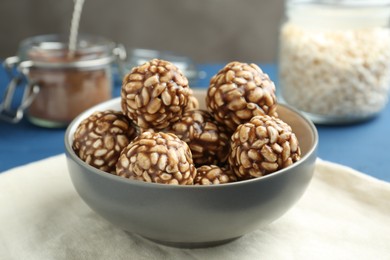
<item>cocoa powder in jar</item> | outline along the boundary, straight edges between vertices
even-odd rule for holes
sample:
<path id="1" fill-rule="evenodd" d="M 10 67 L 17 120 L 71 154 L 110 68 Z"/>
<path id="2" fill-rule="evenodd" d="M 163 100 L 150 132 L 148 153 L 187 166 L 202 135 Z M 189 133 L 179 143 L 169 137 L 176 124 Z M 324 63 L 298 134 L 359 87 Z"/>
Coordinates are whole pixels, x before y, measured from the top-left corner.
<path id="1" fill-rule="evenodd" d="M 111 98 L 111 79 L 110 72 L 105 69 L 87 71 L 83 71 L 75 69 L 41 69 L 37 68 L 30 71 L 30 79 L 37 83 L 40 87 L 40 91 L 28 109 L 28 115 L 32 121 L 35 119 L 49 121 L 65 125 L 69 123 L 74 118 L 83 111 L 94 105 Z"/>
<path id="2" fill-rule="evenodd" d="M 48 127 L 61 127 L 65 126 L 80 113 L 87 109 L 112 97 L 112 87 L 111 64 L 109 63 L 97 66 L 83 67 L 71 66 L 77 62 L 102 58 L 102 53 L 77 52 L 71 58 L 68 54 L 68 50 L 63 50 L 57 50 L 54 52 L 50 50 L 33 50 L 28 53 L 30 60 L 38 64 L 30 68 L 28 77 L 30 82 L 39 86 L 40 90 L 38 94 L 28 109 L 27 113 L 30 121 L 38 125 Z M 38 66 L 42 62 L 46 64 L 53 64 L 53 66 Z"/>

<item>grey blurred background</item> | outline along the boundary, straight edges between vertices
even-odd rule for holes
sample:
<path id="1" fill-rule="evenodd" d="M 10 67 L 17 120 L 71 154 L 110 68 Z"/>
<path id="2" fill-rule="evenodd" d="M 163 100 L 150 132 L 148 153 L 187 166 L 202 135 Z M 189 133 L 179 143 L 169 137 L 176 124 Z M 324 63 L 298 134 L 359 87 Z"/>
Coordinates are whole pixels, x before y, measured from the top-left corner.
<path id="1" fill-rule="evenodd" d="M 124 44 L 128 48 L 143 48 L 172 51 L 178 54 L 188 56 L 198 63 L 221 62 L 236 60 L 246 62 L 272 62 L 276 60 L 277 50 L 278 29 L 283 15 L 283 0 L 152 0 L 85 0 L 83 12 L 81 19 L 80 32 L 104 36 L 116 42 Z M 20 41 L 28 37 L 42 34 L 57 33 L 68 33 L 73 9 L 73 0 L 0 0 L 0 59 L 15 55 Z"/>

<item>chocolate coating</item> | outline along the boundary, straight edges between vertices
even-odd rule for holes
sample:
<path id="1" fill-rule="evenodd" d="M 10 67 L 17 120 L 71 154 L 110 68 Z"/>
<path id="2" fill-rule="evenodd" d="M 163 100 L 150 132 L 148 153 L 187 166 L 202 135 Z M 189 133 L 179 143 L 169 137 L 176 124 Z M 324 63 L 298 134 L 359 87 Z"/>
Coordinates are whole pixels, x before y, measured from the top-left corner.
<path id="1" fill-rule="evenodd" d="M 129 142 L 135 138 L 137 134 L 137 130 L 134 124 L 125 116 L 120 111 L 106 110 L 108 111 L 96 112 L 94 113 L 82 121 L 75 131 L 72 147 L 79 158 L 92 166 L 101 170 L 111 173 L 115 172 L 115 165 L 122 149 L 127 146 Z"/>
<path id="2" fill-rule="evenodd" d="M 264 115 L 277 116 L 276 109 L 276 104 L 275 85 L 270 79 L 268 75 L 264 73 L 257 65 L 236 62 L 229 63 L 215 75 L 211 79 L 206 98 L 206 104 L 209 111 L 214 114 L 216 120 L 225 125 L 233 132 L 241 124 L 249 121 L 253 116 Z"/>
<path id="3" fill-rule="evenodd" d="M 230 136 L 226 128 L 215 120 L 209 112 L 204 110 L 189 110 L 184 113 L 182 118 L 177 122 L 171 125 L 166 131 L 173 133 L 188 144 L 191 150 L 193 159 L 196 166 L 200 166 L 205 164 L 209 165 L 211 164 L 220 165 L 226 162 L 230 145 L 229 144 L 229 140 Z"/>
<path id="4" fill-rule="evenodd" d="M 160 130 L 179 120 L 187 107 L 191 93 L 187 79 L 177 67 L 171 63 L 167 61 L 157 59 L 153 59 L 145 64 L 135 67 L 124 77 L 121 92 L 121 103 L 122 111 L 140 127 L 146 129 L 151 128 L 156 130 Z"/>
<path id="5" fill-rule="evenodd" d="M 196 169 L 193 164 L 191 152 L 187 144 L 183 141 L 173 134 L 159 132 L 155 133 L 149 132 L 143 132 L 123 150 L 116 166 L 116 174 L 123 177 L 131 179 L 157 183 L 169 184 L 192 185 L 196 173 Z"/>
<path id="6" fill-rule="evenodd" d="M 298 141 L 290 126 L 280 119 L 264 115 L 266 116 L 255 116 L 247 123 L 238 126 L 231 138 L 231 151 L 228 160 L 231 168 L 240 180 L 260 177 L 271 173 L 283 168 L 287 167 L 300 159 L 301 152 Z"/>
<path id="7" fill-rule="evenodd" d="M 238 181 L 237 180 L 237 178 L 234 174 L 230 169 L 229 167 L 220 167 L 216 165 L 204 165 L 198 168 L 197 169 L 197 175 L 194 182 L 195 185 L 202 185 L 221 184 Z"/>

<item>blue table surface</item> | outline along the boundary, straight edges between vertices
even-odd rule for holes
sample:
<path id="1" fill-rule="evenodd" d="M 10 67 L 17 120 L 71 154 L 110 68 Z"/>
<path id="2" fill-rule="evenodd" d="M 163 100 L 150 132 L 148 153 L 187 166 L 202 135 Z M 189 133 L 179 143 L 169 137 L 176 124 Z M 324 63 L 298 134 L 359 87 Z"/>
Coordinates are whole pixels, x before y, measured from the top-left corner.
<path id="1" fill-rule="evenodd" d="M 347 125 L 329 126 L 317 125 L 319 136 L 319 143 L 318 154 L 319 158 L 348 166 L 382 180 L 390 182 L 390 173 L 388 165 L 390 162 L 390 105 L 387 105 L 384 111 L 374 119 L 357 124 Z M 34 125 L 24 118 L 19 124 L 12 124 L 0 121 L 0 172 L 28 163 L 64 152 L 64 141 L 63 143 L 65 129 L 52 129 L 42 128 Z M 205 77 L 199 80 L 196 85 L 199 87 L 206 88 L 212 75 L 216 73 L 222 68 L 224 64 L 199 64 L 198 69 L 205 72 Z M 262 69 L 274 80 L 277 87 L 277 67 L 273 64 L 259 64 Z M 8 81 L 8 78 L 3 69 L 0 69 L 0 95 L 3 95 L 4 90 Z M 114 87 L 113 94 L 114 97 L 119 96 L 120 90 L 120 82 L 118 80 Z"/>

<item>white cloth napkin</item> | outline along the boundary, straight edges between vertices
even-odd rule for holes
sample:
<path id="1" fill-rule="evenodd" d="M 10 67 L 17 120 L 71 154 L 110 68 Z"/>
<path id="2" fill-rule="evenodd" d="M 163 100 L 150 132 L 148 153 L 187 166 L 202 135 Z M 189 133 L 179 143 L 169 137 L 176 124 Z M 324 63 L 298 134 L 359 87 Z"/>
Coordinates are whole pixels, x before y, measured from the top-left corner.
<path id="1" fill-rule="evenodd" d="M 135 235 L 129 234 L 116 228 L 96 214 L 80 199 L 73 187 L 67 169 L 64 154 L 16 168 L 0 174 L 0 259 L 160 259 L 381 259 L 390 259 L 390 184 L 373 178 L 346 167 L 324 161 L 318 160 L 314 177 L 307 191 L 297 205 L 276 221 L 265 228 L 256 230 L 228 244 L 216 247 L 200 249 L 179 249 L 158 245 Z"/>

